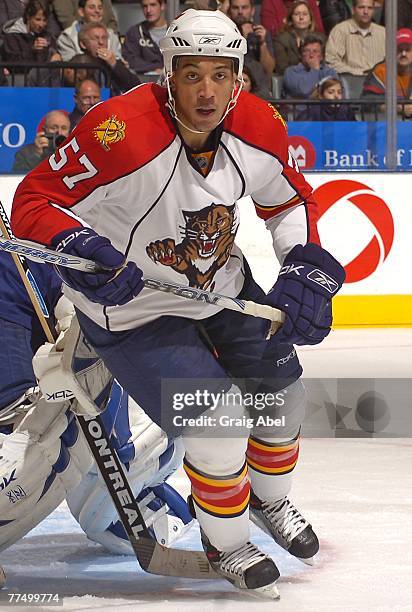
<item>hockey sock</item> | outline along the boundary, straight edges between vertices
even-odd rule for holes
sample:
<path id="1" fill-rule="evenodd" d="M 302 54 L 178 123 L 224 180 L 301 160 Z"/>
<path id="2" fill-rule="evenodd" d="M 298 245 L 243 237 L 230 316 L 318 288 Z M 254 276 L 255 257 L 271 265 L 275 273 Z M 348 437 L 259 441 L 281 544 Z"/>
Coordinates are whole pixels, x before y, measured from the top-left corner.
<path id="1" fill-rule="evenodd" d="M 292 473 L 298 460 L 299 450 L 299 432 L 294 438 L 286 440 L 275 439 L 275 438 L 265 440 L 251 436 L 249 439 L 247 453 L 247 460 L 253 493 L 261 500 L 270 500 L 274 501 L 282 498 L 289 493 L 292 481 Z"/>
<path id="2" fill-rule="evenodd" d="M 202 472 L 193 466 L 185 459 L 184 468 L 192 484 L 192 498 L 196 516 L 203 531 L 213 546 L 222 551 L 230 551 L 244 544 L 249 538 L 249 524 L 248 507 L 250 495 L 250 485 L 246 461 L 236 473 L 223 476 L 215 476 Z"/>

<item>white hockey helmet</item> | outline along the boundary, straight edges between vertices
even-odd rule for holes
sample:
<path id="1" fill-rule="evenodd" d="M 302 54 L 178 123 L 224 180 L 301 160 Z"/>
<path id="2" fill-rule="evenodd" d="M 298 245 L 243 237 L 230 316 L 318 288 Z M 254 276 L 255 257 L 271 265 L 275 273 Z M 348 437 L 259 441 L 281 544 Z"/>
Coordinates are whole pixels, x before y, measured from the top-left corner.
<path id="1" fill-rule="evenodd" d="M 247 51 L 247 43 L 234 22 L 222 12 L 218 10 L 214 11 L 188 9 L 170 23 L 165 36 L 160 41 L 159 45 L 163 56 L 166 75 L 171 75 L 173 71 L 173 59 L 178 56 L 197 56 L 226 57 L 236 59 L 238 80 L 242 78 L 244 56 Z"/>

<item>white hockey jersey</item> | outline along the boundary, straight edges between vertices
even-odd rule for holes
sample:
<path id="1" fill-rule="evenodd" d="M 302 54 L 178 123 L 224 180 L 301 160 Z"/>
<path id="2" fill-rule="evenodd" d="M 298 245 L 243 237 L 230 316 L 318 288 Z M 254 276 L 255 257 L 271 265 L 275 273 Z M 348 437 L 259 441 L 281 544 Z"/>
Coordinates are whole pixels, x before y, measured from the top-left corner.
<path id="1" fill-rule="evenodd" d="M 239 219 L 236 200 L 249 194 L 255 203 L 257 214 L 269 223 L 282 214 L 282 234 L 289 233 L 289 245 L 318 241 L 316 229 L 316 206 L 311 197 L 311 190 L 288 151 L 287 132 L 283 121 L 272 104 L 242 92 L 235 107 L 224 120 L 218 145 L 206 175 L 184 145 L 166 106 L 166 90 L 158 85 L 144 84 L 125 94 L 102 103 L 91 109 L 59 149 L 30 173 L 17 188 L 12 211 L 12 226 L 16 236 L 49 245 L 53 237 L 65 229 L 86 225 L 110 239 L 113 245 L 139 266 L 146 276 L 213 291 L 235 297 L 241 290 L 244 277 L 242 270 L 243 256 L 234 242 Z M 124 306 L 104 307 L 90 301 L 78 292 L 66 287 L 65 292 L 78 308 L 98 324 L 112 331 L 129 329 L 146 323 L 164 314 L 200 319 L 216 313 L 216 306 L 183 299 L 177 296 L 146 289 Z M 291 211 L 290 228 L 286 212 Z"/>

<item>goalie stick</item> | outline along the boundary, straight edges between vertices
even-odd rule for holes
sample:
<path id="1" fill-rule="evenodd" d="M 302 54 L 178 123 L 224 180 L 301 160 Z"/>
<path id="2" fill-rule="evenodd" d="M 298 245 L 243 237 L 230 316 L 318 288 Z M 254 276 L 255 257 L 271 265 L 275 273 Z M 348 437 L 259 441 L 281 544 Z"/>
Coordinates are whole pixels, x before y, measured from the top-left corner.
<path id="1" fill-rule="evenodd" d="M 199 579 L 208 578 L 218 578 L 209 563 L 203 551 L 190 551 L 168 548 L 162 545 L 151 537 L 141 512 L 129 484 L 123 468 L 115 451 L 111 447 L 102 422 L 99 416 L 84 417 L 76 413 L 74 405 L 73 410 L 101 474 L 129 539 L 137 560 L 143 569 L 150 573 L 161 575 Z M 55 339 L 55 333 L 49 321 L 45 319 L 35 291 L 28 281 L 26 275 L 29 268 L 24 258 L 15 256 L 14 260 L 36 313 L 42 325 L 47 341 L 54 343 Z M 0 230 L 5 238 L 0 238 L 2 242 L 16 243 L 13 238 L 5 209 L 0 201 Z M 5 222 L 7 218 L 7 227 Z"/>
<path id="2" fill-rule="evenodd" d="M 283 312 L 271 306 L 234 298 L 192 287 L 185 286 L 157 279 L 145 278 L 143 282 L 145 287 L 156 290 L 177 295 L 181 297 L 210 304 L 239 312 L 246 315 L 267 319 L 272 322 L 267 337 L 273 334 L 284 321 L 285 316 Z M 62 254 L 35 243 L 21 240 L 0 238 L 0 249 L 15 254 L 21 255 L 38 262 L 52 264 L 75 269 L 85 272 L 92 273 L 102 270 L 95 262 L 84 258 Z"/>

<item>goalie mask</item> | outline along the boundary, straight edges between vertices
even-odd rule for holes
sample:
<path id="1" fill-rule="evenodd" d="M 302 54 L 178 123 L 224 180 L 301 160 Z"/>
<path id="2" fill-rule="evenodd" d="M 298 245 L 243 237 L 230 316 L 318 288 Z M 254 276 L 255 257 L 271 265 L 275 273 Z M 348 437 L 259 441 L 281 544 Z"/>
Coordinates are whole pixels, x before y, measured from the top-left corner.
<path id="1" fill-rule="evenodd" d="M 176 114 L 175 101 L 169 84 L 179 56 L 196 56 L 217 58 L 221 57 L 233 59 L 235 72 L 239 87 L 235 86 L 225 112 L 219 123 L 223 121 L 230 110 L 235 106 L 243 84 L 242 74 L 245 54 L 247 50 L 247 43 L 232 20 L 219 10 L 215 11 L 189 9 L 171 22 L 164 38 L 162 38 L 159 45 L 163 56 L 166 84 L 168 91 L 168 106 L 174 118 L 191 132 L 203 133 L 192 129 L 182 123 Z"/>

